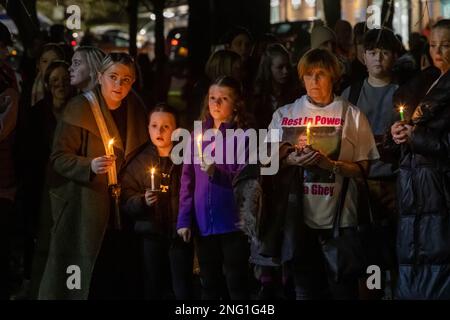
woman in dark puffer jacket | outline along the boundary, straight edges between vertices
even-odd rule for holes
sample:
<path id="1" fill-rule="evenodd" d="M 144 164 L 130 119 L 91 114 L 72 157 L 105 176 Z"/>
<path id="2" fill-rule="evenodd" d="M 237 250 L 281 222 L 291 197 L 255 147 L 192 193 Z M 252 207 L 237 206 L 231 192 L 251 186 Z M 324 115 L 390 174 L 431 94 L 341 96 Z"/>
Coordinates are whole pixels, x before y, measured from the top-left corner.
<path id="1" fill-rule="evenodd" d="M 442 75 L 431 87 L 414 112 L 410 122 L 398 121 L 391 128 L 393 142 L 401 147 L 400 171 L 398 181 L 398 193 L 400 217 L 397 241 L 399 272 L 396 297 L 400 299 L 450 299 L 450 71 L 450 19 L 439 21 L 433 28 L 430 39 L 430 52 L 436 67 L 440 69 Z"/>

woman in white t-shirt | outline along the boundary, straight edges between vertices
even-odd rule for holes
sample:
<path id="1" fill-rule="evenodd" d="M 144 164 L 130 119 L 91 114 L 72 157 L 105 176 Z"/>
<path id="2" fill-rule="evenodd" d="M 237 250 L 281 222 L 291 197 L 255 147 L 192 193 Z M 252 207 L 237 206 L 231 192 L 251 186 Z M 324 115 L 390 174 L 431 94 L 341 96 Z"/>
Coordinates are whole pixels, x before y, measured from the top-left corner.
<path id="1" fill-rule="evenodd" d="M 282 246 L 292 246 L 296 248 L 282 249 L 281 260 L 291 267 L 295 285 L 297 299 L 314 299 L 332 297 L 338 299 L 356 299 L 358 295 L 357 279 L 335 283 L 327 273 L 325 263 L 318 240 L 330 237 L 334 217 L 336 213 L 344 177 L 354 178 L 362 175 L 358 164 L 367 172 L 370 161 L 379 157 L 370 126 L 364 114 L 355 107 L 342 98 L 334 95 L 333 88 L 338 83 L 341 73 L 340 65 L 336 57 L 325 49 L 312 49 L 304 55 L 298 65 L 298 74 L 308 94 L 279 109 L 274 114 L 268 129 L 279 129 L 279 141 L 288 142 L 295 147 L 281 163 L 281 170 L 302 168 L 299 181 L 301 193 L 301 200 L 295 200 L 302 214 L 301 236 L 295 236 L 293 241 L 286 241 L 285 235 Z M 350 180 L 340 224 L 343 231 L 350 230 L 356 226 L 356 213 L 357 191 L 354 181 Z M 306 136 L 306 145 L 297 143 Z M 289 196 L 289 200 L 300 199 Z"/>

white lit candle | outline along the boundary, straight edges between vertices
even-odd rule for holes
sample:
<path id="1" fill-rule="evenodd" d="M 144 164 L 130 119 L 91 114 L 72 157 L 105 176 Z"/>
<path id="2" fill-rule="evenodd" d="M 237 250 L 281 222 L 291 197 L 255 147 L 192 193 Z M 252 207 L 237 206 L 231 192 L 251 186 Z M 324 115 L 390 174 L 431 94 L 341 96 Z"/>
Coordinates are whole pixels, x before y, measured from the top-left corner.
<path id="1" fill-rule="evenodd" d="M 151 190 L 154 191 L 155 189 L 155 183 L 154 178 L 155 168 L 152 167 L 151 170 Z"/>
<path id="2" fill-rule="evenodd" d="M 197 145 L 198 153 L 200 161 L 202 161 L 203 156 L 202 155 L 202 134 L 199 134 L 197 137 Z"/>
<path id="3" fill-rule="evenodd" d="M 310 143 L 310 132 L 311 122 L 308 122 L 307 127 L 306 135 L 307 137 L 307 141 L 306 143 L 309 147 Z"/>
<path id="4" fill-rule="evenodd" d="M 114 162 L 111 167 L 108 171 L 108 181 L 109 185 L 112 185 L 117 184 L 117 179 L 116 166 L 115 162 Z M 114 138 L 113 138 L 109 140 L 107 148 L 107 156 L 114 156 Z"/>

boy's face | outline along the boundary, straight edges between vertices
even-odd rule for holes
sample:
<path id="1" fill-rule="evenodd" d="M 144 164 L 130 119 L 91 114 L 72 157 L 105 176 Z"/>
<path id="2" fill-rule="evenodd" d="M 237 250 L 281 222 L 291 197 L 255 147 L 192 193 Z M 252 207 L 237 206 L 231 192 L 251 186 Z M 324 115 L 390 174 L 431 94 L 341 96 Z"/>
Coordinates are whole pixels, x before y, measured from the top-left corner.
<path id="1" fill-rule="evenodd" d="M 164 148 L 171 147 L 172 145 L 171 135 L 176 128 L 176 122 L 174 117 L 171 113 L 163 112 L 155 112 L 151 114 L 149 125 L 148 128 L 150 137 L 153 144 L 158 148 Z"/>
<path id="2" fill-rule="evenodd" d="M 392 67 L 395 61 L 395 57 L 394 53 L 390 50 L 376 48 L 369 50 L 365 50 L 364 55 L 364 62 L 367 68 L 369 75 L 370 75 L 376 78 L 384 77 L 390 75 Z"/>

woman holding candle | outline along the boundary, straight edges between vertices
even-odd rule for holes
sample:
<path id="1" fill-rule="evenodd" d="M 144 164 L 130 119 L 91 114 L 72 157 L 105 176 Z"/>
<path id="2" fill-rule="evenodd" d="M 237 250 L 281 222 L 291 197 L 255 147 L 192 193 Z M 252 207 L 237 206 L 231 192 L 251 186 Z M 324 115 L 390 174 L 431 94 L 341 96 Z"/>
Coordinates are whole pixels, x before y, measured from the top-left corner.
<path id="1" fill-rule="evenodd" d="M 450 19 L 443 19 L 433 26 L 429 40 L 431 56 L 434 64 L 440 71 L 440 76 L 430 88 L 415 110 L 411 118 L 396 122 L 391 128 L 392 140 L 398 147 L 400 162 L 400 169 L 397 186 L 400 216 L 397 243 L 397 251 L 399 266 L 399 275 L 396 296 L 400 299 L 450 299 L 450 187 L 450 65 Z"/>
<path id="2" fill-rule="evenodd" d="M 116 177 L 113 178 L 106 174 L 115 166 L 119 179 L 123 169 L 147 141 L 144 107 L 128 95 L 135 78 L 134 62 L 129 55 L 122 53 L 110 53 L 104 59 L 98 75 L 98 84 L 89 95 L 79 95 L 69 102 L 57 126 L 50 161 L 59 178 L 50 188 L 50 199 L 53 221 L 49 255 L 39 292 L 39 299 L 75 299 L 100 298 L 117 298 L 127 290 L 119 279 L 124 278 L 118 273 L 124 273 L 122 260 L 130 264 L 131 258 L 122 256 L 120 244 L 123 235 L 115 231 L 112 221 L 116 216 L 109 186 L 115 183 Z M 105 137 L 114 138 L 113 152 L 115 157 L 108 156 L 108 141 Z M 68 280 L 70 273 L 77 272 L 82 275 L 77 280 Z M 102 126 L 94 114 L 101 115 L 106 126 Z M 93 96 L 97 99 L 97 103 L 87 100 Z M 67 269 L 73 265 L 80 269 Z M 123 225 L 126 231 L 126 220 Z"/>
<path id="3" fill-rule="evenodd" d="M 139 234 L 140 248 L 140 260 L 142 264 L 144 291 L 144 299 L 154 299 L 175 298 L 180 300 L 193 299 L 192 292 L 193 248 L 191 243 L 185 243 L 177 236 L 176 227 L 177 220 L 181 170 L 182 166 L 173 164 L 170 155 L 173 145 L 171 138 L 172 133 L 177 127 L 176 113 L 169 105 L 159 104 L 150 112 L 148 129 L 151 142 L 129 165 L 126 169 L 122 180 L 123 192 L 122 200 L 124 211 L 134 219 L 134 231 Z"/>
<path id="4" fill-rule="evenodd" d="M 358 164 L 367 172 L 371 160 L 378 158 L 378 154 L 370 127 L 366 118 L 358 109 L 340 97 L 334 95 L 333 88 L 339 81 L 341 73 L 340 64 L 335 56 L 325 49 L 312 49 L 303 56 L 298 65 L 298 74 L 306 89 L 307 94 L 274 112 L 269 129 L 279 129 L 278 141 L 284 142 L 280 148 L 281 168 L 274 180 L 273 190 L 268 190 L 273 206 L 267 209 L 275 220 L 264 233 L 261 254 L 278 258 L 286 265 L 293 275 L 297 299 L 311 299 L 326 298 L 328 294 L 337 299 L 356 299 L 358 295 L 357 277 L 336 283 L 326 269 L 326 264 L 318 241 L 330 238 L 334 218 L 343 184 L 344 177 L 355 178 L 362 174 Z M 340 227 L 343 232 L 353 232 L 356 225 L 356 201 L 358 194 L 355 182 L 351 178 L 345 200 Z M 299 135 L 306 133 L 307 145 L 295 149 Z"/>
<path id="5" fill-rule="evenodd" d="M 249 298 L 248 285 L 248 269 L 249 247 L 247 236 L 238 228 L 239 216 L 235 201 L 232 185 L 233 178 L 237 175 L 244 165 L 235 164 L 208 164 L 207 158 L 198 165 L 198 157 L 196 136 L 192 135 L 191 150 L 191 157 L 185 161 L 182 172 L 178 220 L 177 225 L 178 233 L 185 242 L 189 242 L 194 229 L 203 292 L 201 297 L 206 300 L 222 298 L 222 276 L 224 272 L 230 299 L 245 299 Z M 233 78 L 225 76 L 215 80 L 210 87 L 205 102 L 202 116 L 203 122 L 203 132 L 208 129 L 213 129 L 221 132 L 224 138 L 226 129 L 248 128 L 248 120 L 244 110 L 244 104 L 240 83 Z M 237 160 L 237 150 L 222 150 L 224 163 L 226 152 L 233 152 Z M 203 151 L 207 144 L 203 142 L 201 146 Z M 224 149 L 227 143 L 223 143 Z"/>

